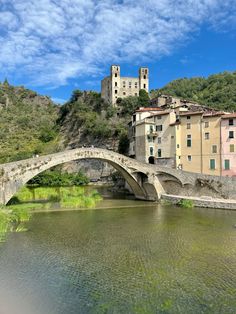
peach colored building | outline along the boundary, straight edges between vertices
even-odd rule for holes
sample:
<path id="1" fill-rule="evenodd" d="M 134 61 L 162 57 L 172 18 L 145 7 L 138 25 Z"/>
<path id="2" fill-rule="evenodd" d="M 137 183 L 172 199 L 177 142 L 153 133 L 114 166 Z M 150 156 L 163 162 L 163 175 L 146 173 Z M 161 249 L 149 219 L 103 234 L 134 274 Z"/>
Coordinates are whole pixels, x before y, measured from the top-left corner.
<path id="1" fill-rule="evenodd" d="M 236 113 L 231 113 L 233 114 L 226 114 L 222 116 L 221 121 L 221 148 L 222 168 L 222 175 L 225 176 L 236 176 Z"/>

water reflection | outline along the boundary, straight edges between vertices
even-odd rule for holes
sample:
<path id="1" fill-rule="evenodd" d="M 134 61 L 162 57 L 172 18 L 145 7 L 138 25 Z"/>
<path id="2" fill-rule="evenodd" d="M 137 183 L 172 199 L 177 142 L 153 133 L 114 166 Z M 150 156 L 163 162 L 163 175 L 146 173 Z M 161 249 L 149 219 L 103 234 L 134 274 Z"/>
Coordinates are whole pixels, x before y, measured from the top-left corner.
<path id="1" fill-rule="evenodd" d="M 27 233 L 11 234 L 7 241 L 0 249 L 0 313 L 34 313 L 38 314 L 85 313 L 236 313 L 236 230 L 232 227 L 236 220 L 236 212 L 200 209 L 186 209 L 128 200 L 110 200 L 102 201 L 98 206 L 117 208 L 81 211 L 44 213 L 34 214 Z M 4 311 L 3 306 L 11 307 L 15 302 L 18 308 Z"/>

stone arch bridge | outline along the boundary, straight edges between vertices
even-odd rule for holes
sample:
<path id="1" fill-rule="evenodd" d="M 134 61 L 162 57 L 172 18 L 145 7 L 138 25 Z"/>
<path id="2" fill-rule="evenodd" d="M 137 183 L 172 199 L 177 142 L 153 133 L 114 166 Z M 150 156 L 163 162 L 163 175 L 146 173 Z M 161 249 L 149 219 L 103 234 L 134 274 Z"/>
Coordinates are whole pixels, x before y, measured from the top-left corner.
<path id="1" fill-rule="evenodd" d="M 132 190 L 136 198 L 146 200 L 154 201 L 160 199 L 162 194 L 173 192 L 173 191 L 166 191 L 166 182 L 170 182 L 169 187 L 173 182 L 177 185 L 177 189 L 185 190 L 185 187 L 194 186 L 198 175 L 161 166 L 147 164 L 127 157 L 109 150 L 94 148 L 81 148 L 79 149 L 74 149 L 52 154 L 4 164 L 0 164 L 0 204 L 7 204 L 14 194 L 31 179 L 40 173 L 57 165 L 73 161 L 84 159 L 96 159 L 104 161 L 113 166 L 124 178 Z"/>

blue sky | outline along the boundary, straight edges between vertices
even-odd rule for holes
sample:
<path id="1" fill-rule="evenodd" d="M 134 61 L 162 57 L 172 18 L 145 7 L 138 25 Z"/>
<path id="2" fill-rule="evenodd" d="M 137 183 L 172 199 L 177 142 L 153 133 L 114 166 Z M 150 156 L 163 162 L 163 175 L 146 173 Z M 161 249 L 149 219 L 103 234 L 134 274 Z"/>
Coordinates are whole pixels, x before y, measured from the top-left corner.
<path id="1" fill-rule="evenodd" d="M 163 86 L 171 80 L 182 77 L 205 76 L 227 70 L 236 71 L 236 0 L 135 0 L 135 6 L 133 0 L 10 0 L 0 0 L 0 81 L 7 77 L 10 83 L 16 85 L 23 85 L 42 94 L 51 96 L 54 100 L 62 102 L 68 99 L 74 89 L 96 90 L 100 92 L 100 80 L 109 73 L 109 68 L 112 63 L 121 64 L 121 74 L 125 76 L 136 76 L 139 66 L 148 66 L 150 70 L 150 89 Z"/>

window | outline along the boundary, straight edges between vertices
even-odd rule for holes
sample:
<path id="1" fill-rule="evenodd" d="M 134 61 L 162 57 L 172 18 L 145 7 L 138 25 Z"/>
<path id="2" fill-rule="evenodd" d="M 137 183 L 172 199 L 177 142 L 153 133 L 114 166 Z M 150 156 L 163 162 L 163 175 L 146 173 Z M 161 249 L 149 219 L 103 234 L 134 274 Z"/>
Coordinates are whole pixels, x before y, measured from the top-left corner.
<path id="1" fill-rule="evenodd" d="M 191 120 L 191 116 L 187 116 L 188 121 L 190 118 Z"/>
<path id="2" fill-rule="evenodd" d="M 230 149 L 230 152 L 234 152 L 234 144 L 230 144 L 230 148 L 229 146 Z"/>
<path id="3" fill-rule="evenodd" d="M 211 170 L 215 170 L 216 169 L 215 160 L 216 159 L 210 159 L 210 168 Z"/>
<path id="4" fill-rule="evenodd" d="M 174 136 L 172 134 L 171 139 L 174 139 Z"/>
<path id="5" fill-rule="evenodd" d="M 115 77 L 117 77 L 117 73 L 115 73 Z"/>
<path id="6" fill-rule="evenodd" d="M 212 153 L 217 153 L 217 145 L 212 145 Z"/>
<path id="7" fill-rule="evenodd" d="M 160 143 L 161 145 L 161 137 L 158 137 L 157 141 L 159 145 Z"/>
<path id="8" fill-rule="evenodd" d="M 123 92 L 123 95 L 126 95 L 126 92 Z"/>
<path id="9" fill-rule="evenodd" d="M 150 155 L 153 156 L 154 150 L 154 148 L 152 147 L 150 147 Z"/>
<path id="10" fill-rule="evenodd" d="M 161 149 L 158 149 L 158 158 L 161 158 L 162 153 L 161 155 Z"/>
<path id="11" fill-rule="evenodd" d="M 143 84 L 143 88 L 145 89 L 146 88 L 146 84 Z"/>
<path id="12" fill-rule="evenodd" d="M 146 75 L 144 75 L 143 78 L 146 79 Z"/>
<path id="13" fill-rule="evenodd" d="M 189 123 L 187 123 L 187 129 L 191 129 L 191 124 Z"/>
<path id="14" fill-rule="evenodd" d="M 178 143 L 177 146 L 178 149 L 180 147 Z"/>
<path id="15" fill-rule="evenodd" d="M 204 123 L 204 127 L 207 128 L 209 127 L 209 122 L 208 121 Z"/>
<path id="16" fill-rule="evenodd" d="M 139 83 L 135 82 L 135 88 L 138 88 L 138 84 Z"/>
<path id="17" fill-rule="evenodd" d="M 162 131 L 162 125 L 157 125 L 156 127 L 156 131 Z"/>
<path id="18" fill-rule="evenodd" d="M 163 117 L 160 115 L 156 117 L 158 118 L 157 119 L 159 120 Z"/>
<path id="19" fill-rule="evenodd" d="M 115 94 L 117 94 L 117 92 L 119 91 L 115 90 Z"/>
<path id="20" fill-rule="evenodd" d="M 150 133 L 153 133 L 154 129 L 153 130 L 153 125 L 150 125 L 149 128 Z"/>
<path id="21" fill-rule="evenodd" d="M 204 136 L 205 136 L 205 140 L 209 140 L 210 136 L 209 132 L 206 132 Z"/>
<path id="22" fill-rule="evenodd" d="M 234 138 L 234 131 L 229 131 L 229 138 Z"/>
<path id="23" fill-rule="evenodd" d="M 191 135 L 187 135 L 187 147 L 191 147 Z"/>
<path id="24" fill-rule="evenodd" d="M 153 137 L 151 136 L 152 137 L 148 136 L 147 137 L 149 143 L 153 143 Z"/>
<path id="25" fill-rule="evenodd" d="M 224 169 L 226 170 L 230 170 L 230 160 L 226 159 L 225 161 L 224 159 Z"/>
<path id="26" fill-rule="evenodd" d="M 133 87 L 132 86 L 132 82 L 129 82 L 129 88 Z"/>
<path id="27" fill-rule="evenodd" d="M 228 122 L 229 120 L 229 126 L 235 125 L 234 124 L 234 123 L 233 119 L 229 119 Z"/>
<path id="28" fill-rule="evenodd" d="M 135 96 L 138 96 L 137 92 L 136 94 L 135 92 Z"/>
<path id="29" fill-rule="evenodd" d="M 117 82 L 115 82 L 115 86 L 117 86 Z"/>
<path id="30" fill-rule="evenodd" d="M 188 155 L 187 158 L 188 161 L 191 161 L 192 159 L 191 155 Z"/>

